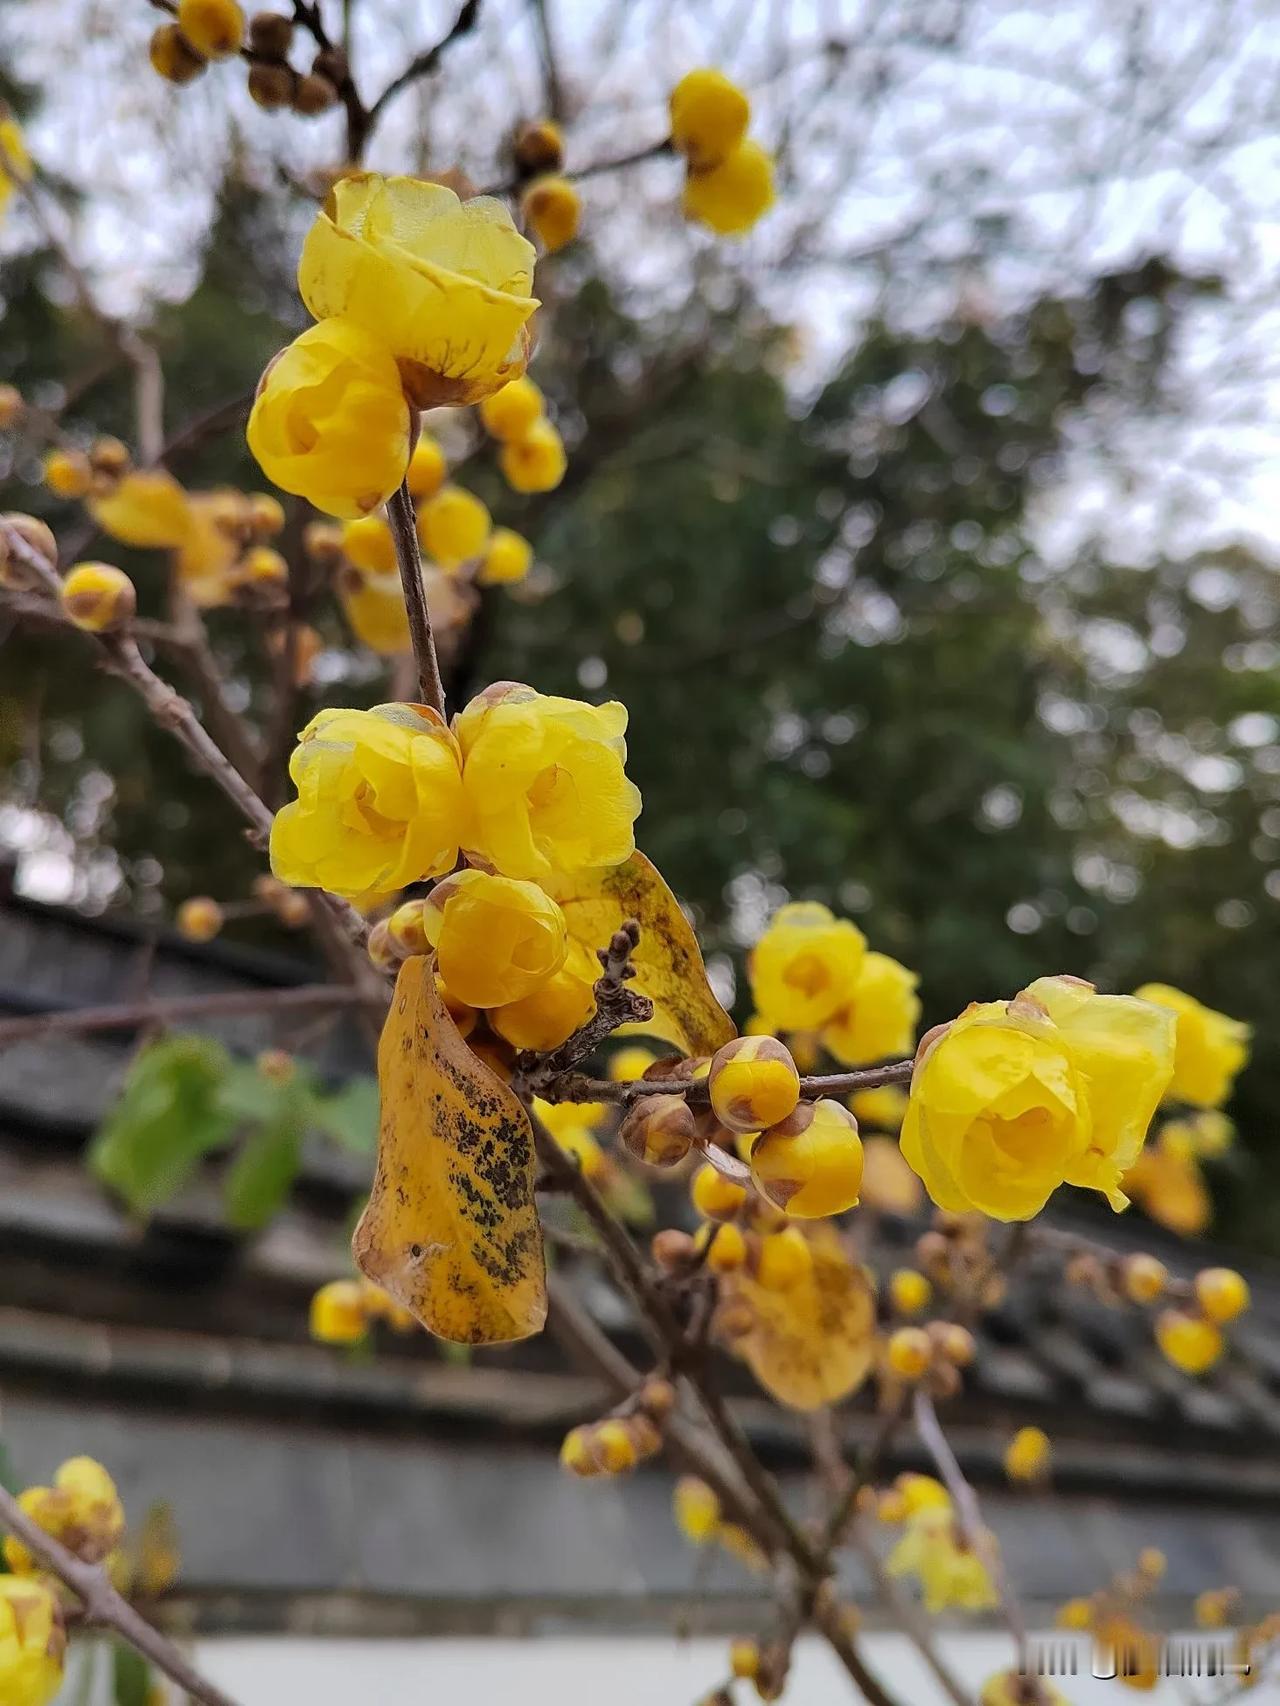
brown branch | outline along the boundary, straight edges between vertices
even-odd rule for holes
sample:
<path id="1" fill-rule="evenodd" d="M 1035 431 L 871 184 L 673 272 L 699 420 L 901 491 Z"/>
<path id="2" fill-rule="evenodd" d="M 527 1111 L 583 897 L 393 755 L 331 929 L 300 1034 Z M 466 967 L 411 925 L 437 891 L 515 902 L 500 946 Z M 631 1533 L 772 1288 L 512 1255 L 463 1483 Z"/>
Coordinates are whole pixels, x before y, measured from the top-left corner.
<path id="1" fill-rule="evenodd" d="M 423 582 L 421 554 L 417 534 L 413 501 L 406 481 L 388 501 L 386 507 L 404 593 L 411 639 L 419 677 L 419 689 L 422 702 L 436 710 L 442 718 L 446 715 L 445 696 Z"/>
<path id="2" fill-rule="evenodd" d="M 837 1502 L 829 1513 L 822 1540 L 823 1550 L 829 1552 L 841 1544 L 855 1514 L 859 1495 L 876 1474 L 893 1436 L 904 1417 L 907 1407 L 907 1393 L 905 1387 L 883 1416 L 876 1432 L 863 1450 Z"/>
<path id="3" fill-rule="evenodd" d="M 22 1509 L 15 1497 L 0 1485 L 0 1525 L 16 1536 L 53 1574 L 79 1597 L 87 1622 L 112 1630 L 169 1677 L 192 1699 L 209 1706 L 237 1706 L 235 1701 L 193 1668 L 179 1649 L 145 1620 L 113 1586 L 103 1566 L 85 1562 L 44 1531 Z"/>
<path id="4" fill-rule="evenodd" d="M 595 1011 L 563 1044 L 541 1058 L 532 1057 L 527 1066 L 520 1062 L 520 1077 L 523 1085 L 533 1090 L 570 1072 L 623 1024 L 647 1022 L 654 1015 L 652 999 L 628 988 L 627 983 L 636 975 L 630 959 L 639 943 L 640 929 L 635 920 L 627 920 L 598 954 L 602 967 L 602 975 L 594 985 Z"/>
<path id="5" fill-rule="evenodd" d="M 973 1706 L 972 1697 L 937 1649 L 930 1625 L 917 1603 L 889 1574 L 859 1519 L 855 1518 L 850 1531 L 853 1544 L 858 1551 L 888 1608 L 902 1629 L 913 1642 L 942 1689 L 956 1706 Z"/>
<path id="6" fill-rule="evenodd" d="M 375 1003 L 377 998 L 369 991 L 352 985 L 304 985 L 296 987 L 224 992 L 189 997 L 155 998 L 136 1002 L 54 1011 L 0 1020 L 0 1048 L 31 1040 L 131 1029 L 198 1018 L 225 1018 L 253 1012 L 284 1013 Z"/>
<path id="7" fill-rule="evenodd" d="M 617 1082 L 567 1074 L 560 1079 L 550 1079 L 538 1091 L 547 1101 L 604 1101 L 625 1104 L 640 1097 L 655 1094 L 685 1095 L 691 1103 L 700 1104 L 708 1100 L 709 1092 L 706 1080 L 689 1081 L 672 1079 Z M 913 1059 L 835 1074 L 808 1075 L 800 1079 L 801 1096 L 806 1099 L 842 1096 L 861 1090 L 891 1085 L 909 1085 L 914 1068 Z"/>
<path id="8" fill-rule="evenodd" d="M 646 145 L 622 155 L 605 158 L 582 167 L 566 170 L 561 174 L 570 181 L 579 182 L 615 171 L 623 170 L 671 154 L 673 149 L 670 139 L 666 137 L 660 141 Z M 512 195 L 522 187 L 519 180 L 510 180 L 487 186 L 478 193 L 488 195 Z"/>
<path id="9" fill-rule="evenodd" d="M 472 31 L 478 22 L 482 0 L 465 0 L 448 32 L 431 47 L 418 54 L 383 90 L 373 102 L 366 115 L 370 132 L 377 122 L 388 102 L 397 94 L 414 82 L 432 74 L 437 68 L 445 52 L 454 42 Z"/>

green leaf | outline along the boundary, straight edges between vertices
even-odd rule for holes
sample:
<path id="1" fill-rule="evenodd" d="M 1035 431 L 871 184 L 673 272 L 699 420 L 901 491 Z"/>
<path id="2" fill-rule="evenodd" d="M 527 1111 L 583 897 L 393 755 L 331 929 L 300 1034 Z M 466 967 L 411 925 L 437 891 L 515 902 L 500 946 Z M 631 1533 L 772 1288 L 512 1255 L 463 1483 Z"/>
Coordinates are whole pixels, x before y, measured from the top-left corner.
<path id="1" fill-rule="evenodd" d="M 332 1095 L 314 1097 L 311 1112 L 312 1124 L 347 1149 L 358 1155 L 371 1155 L 376 1147 L 379 1124 L 379 1096 L 377 1082 L 371 1075 L 353 1079 Z"/>
<path id="2" fill-rule="evenodd" d="M 223 1082 L 220 1097 L 221 1104 L 241 1120 L 254 1123 L 274 1120 L 278 1115 L 283 1100 L 288 1097 L 296 1097 L 301 1090 L 309 1094 L 313 1091 L 313 1079 L 309 1066 L 295 1059 L 293 1076 L 286 1083 L 266 1077 L 254 1062 L 235 1060 L 231 1062 Z"/>
<path id="3" fill-rule="evenodd" d="M 151 1683 L 151 1670 L 146 1660 L 131 1647 L 122 1642 L 113 1644 L 113 1698 L 116 1706 L 147 1706 Z"/>
<path id="4" fill-rule="evenodd" d="M 260 1127 L 244 1140 L 224 1182 L 224 1197 L 228 1218 L 232 1225 L 245 1230 L 259 1229 L 283 1206 L 300 1166 L 305 1112 L 309 1099 L 304 1093 L 283 1102 L 274 1119 Z"/>
<path id="5" fill-rule="evenodd" d="M 147 1215 L 179 1191 L 191 1177 L 201 1157 L 229 1142 L 238 1120 L 222 1103 L 220 1094 L 230 1063 L 226 1050 L 211 1039 L 187 1035 L 167 1037 L 149 1045 L 135 1058 L 116 1105 L 92 1142 L 88 1164 L 100 1180 L 120 1195 L 133 1210 Z"/>

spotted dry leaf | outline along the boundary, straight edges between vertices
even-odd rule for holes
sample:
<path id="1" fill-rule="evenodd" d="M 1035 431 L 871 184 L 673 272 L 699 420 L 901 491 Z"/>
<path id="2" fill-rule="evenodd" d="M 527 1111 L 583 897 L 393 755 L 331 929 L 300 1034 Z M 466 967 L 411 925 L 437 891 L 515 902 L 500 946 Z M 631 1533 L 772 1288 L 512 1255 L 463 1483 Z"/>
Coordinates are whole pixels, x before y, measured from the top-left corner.
<path id="1" fill-rule="evenodd" d="M 807 1231 L 813 1255 L 812 1273 L 783 1290 L 766 1290 L 743 1269 L 722 1278 L 720 1284 L 727 1315 L 743 1310 L 742 1319 L 751 1323 L 742 1333 L 735 1332 L 730 1348 L 749 1365 L 756 1378 L 779 1402 L 797 1410 L 811 1410 L 840 1401 L 860 1387 L 872 1364 L 875 1324 L 874 1295 L 865 1271 L 850 1255 L 835 1229 L 816 1225 Z"/>
<path id="2" fill-rule="evenodd" d="M 378 1052 L 381 1111 L 378 1162 L 370 1199 L 353 1238 L 356 1265 L 436 1336 L 467 1345 L 524 1339 L 543 1328 L 547 1309 L 542 1241 L 533 1196 L 535 1164 L 532 1130 L 526 1111 L 511 1090 L 466 1046 L 438 994 L 432 957 L 414 957 L 402 965 Z"/>
<path id="3" fill-rule="evenodd" d="M 632 960 L 637 974 L 632 987 L 654 1001 L 654 1019 L 634 1028 L 673 1043 L 687 1055 L 709 1055 L 737 1034 L 734 1025 L 711 991 L 697 939 L 676 898 L 655 866 L 639 851 L 619 867 L 577 875 L 556 892 L 572 935 L 593 952 L 607 945 L 612 935 L 626 919 L 634 918 L 640 925 L 642 938 Z"/>

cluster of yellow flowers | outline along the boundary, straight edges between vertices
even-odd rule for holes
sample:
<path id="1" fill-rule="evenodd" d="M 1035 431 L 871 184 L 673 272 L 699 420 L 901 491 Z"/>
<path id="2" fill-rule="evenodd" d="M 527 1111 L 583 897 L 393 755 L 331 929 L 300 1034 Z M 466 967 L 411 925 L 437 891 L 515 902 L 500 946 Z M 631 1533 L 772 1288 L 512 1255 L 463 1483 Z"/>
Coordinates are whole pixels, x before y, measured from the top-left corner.
<path id="1" fill-rule="evenodd" d="M 683 206 L 686 219 L 702 223 L 720 235 L 744 235 L 774 203 L 773 161 L 768 152 L 745 136 L 750 120 L 750 102 L 744 91 L 715 69 L 698 69 L 685 74 L 670 95 L 671 143 L 687 162 Z"/>
<path id="2" fill-rule="evenodd" d="M 502 202 L 487 196 L 464 201 L 442 183 L 353 172 L 337 180 L 304 245 L 297 276 L 303 300 L 317 322 L 276 358 L 263 376 L 248 426 L 249 447 L 275 484 L 343 520 L 368 514 L 386 501 L 405 479 L 412 448 L 411 409 L 477 403 L 523 373 L 529 354 L 529 321 L 538 304 L 531 291 L 535 254 Z"/>
<path id="3" fill-rule="evenodd" d="M 9 1706 L 47 1706 L 61 1686 L 67 1637 L 60 1599 L 38 1558 L 14 1535 L 3 1541 L 3 1559 L 9 1575 L 0 1575 L 0 1698 Z M 125 1514 L 113 1481 L 101 1464 L 85 1456 L 63 1462 L 50 1486 L 32 1486 L 21 1492 L 18 1501 L 24 1513 L 42 1530 L 86 1563 L 110 1562 L 124 1536 Z"/>
<path id="4" fill-rule="evenodd" d="M 364 1278 L 332 1280 L 320 1288 L 311 1299 L 309 1326 L 311 1336 L 320 1343 L 338 1346 L 355 1344 L 364 1340 L 374 1322 L 382 1319 L 394 1332 L 405 1333 L 416 1330 L 417 1324 L 413 1316 L 399 1305 L 381 1288 Z"/>
<path id="5" fill-rule="evenodd" d="M 565 1437 L 560 1450 L 561 1466 L 581 1479 L 624 1474 L 658 1453 L 662 1447 L 662 1429 L 676 1402 L 676 1391 L 670 1381 L 655 1376 L 641 1385 L 634 1399 L 600 1420 L 573 1428 Z"/>
<path id="6" fill-rule="evenodd" d="M 383 965 L 433 948 L 450 998 L 459 1008 L 489 1009 L 493 1028 L 516 1047 L 552 1047 L 589 1013 L 596 970 L 588 951 L 572 939 L 554 892 L 580 872 L 618 865 L 632 854 L 640 796 L 625 774 L 625 709 L 614 702 L 599 706 L 540 694 L 517 683 L 498 683 L 471 701 L 447 726 L 432 709 L 414 705 L 323 711 L 304 730 L 289 766 L 300 797 L 278 813 L 271 837 L 272 868 L 277 878 L 297 886 L 318 886 L 370 907 L 411 883 L 444 878 L 425 900 L 409 901 L 375 929 L 370 952 Z M 468 867 L 454 872 L 461 851 Z"/>
<path id="7" fill-rule="evenodd" d="M 994 1554 L 995 1538 L 988 1532 L 981 1535 L 966 1535 L 956 1515 L 950 1495 L 940 1482 L 924 1474 L 899 1475 L 892 1490 L 880 1499 L 876 1513 L 882 1522 L 902 1525 L 904 1531 L 889 1556 L 886 1567 L 891 1575 L 914 1578 L 920 1587 L 926 1609 L 934 1614 L 950 1607 L 973 1612 L 989 1609 L 999 1603 L 987 1560 Z"/>
<path id="8" fill-rule="evenodd" d="M 567 465 L 563 442 L 554 424 L 546 417 L 543 393 L 526 375 L 512 381 L 479 405 L 482 424 L 501 446 L 498 465 L 511 488 L 521 493 L 539 493 L 554 489 L 562 481 Z"/>
<path id="9" fill-rule="evenodd" d="M 151 37 L 149 52 L 152 68 L 169 82 L 183 86 L 198 78 L 211 60 L 222 60 L 239 53 L 248 65 L 248 91 L 257 104 L 267 110 L 287 109 L 303 116 L 316 116 L 333 108 L 349 75 L 345 56 L 338 47 L 322 47 L 314 56 L 310 71 L 298 72 L 287 60 L 294 37 L 295 17 L 261 10 L 247 21 L 238 0 L 179 0 L 175 21 L 160 26 Z"/>

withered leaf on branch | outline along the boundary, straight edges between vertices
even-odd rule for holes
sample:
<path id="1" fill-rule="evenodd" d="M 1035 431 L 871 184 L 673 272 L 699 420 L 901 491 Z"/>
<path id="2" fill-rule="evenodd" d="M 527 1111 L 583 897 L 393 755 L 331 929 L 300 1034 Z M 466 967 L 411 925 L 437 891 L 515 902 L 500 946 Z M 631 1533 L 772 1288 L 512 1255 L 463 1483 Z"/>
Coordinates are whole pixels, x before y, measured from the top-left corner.
<path id="1" fill-rule="evenodd" d="M 369 1201 L 353 1237 L 357 1266 L 436 1336 L 459 1343 L 482 1344 L 522 1339 L 542 1330 L 547 1308 L 542 1240 L 533 1194 L 535 1163 L 532 1129 L 525 1108 L 504 1082 L 466 1046 L 438 993 L 432 957 L 414 957 L 402 965 L 379 1047 L 381 1111 L 377 1169 Z"/>
<path id="2" fill-rule="evenodd" d="M 711 991 L 697 939 L 676 898 L 655 866 L 639 851 L 619 867 L 581 874 L 556 892 L 573 936 L 594 952 L 628 919 L 635 919 L 640 927 L 639 944 L 631 958 L 636 974 L 631 987 L 654 1001 L 654 1017 L 642 1026 L 644 1033 L 669 1040 L 688 1055 L 709 1055 L 736 1034 L 734 1025 Z"/>

